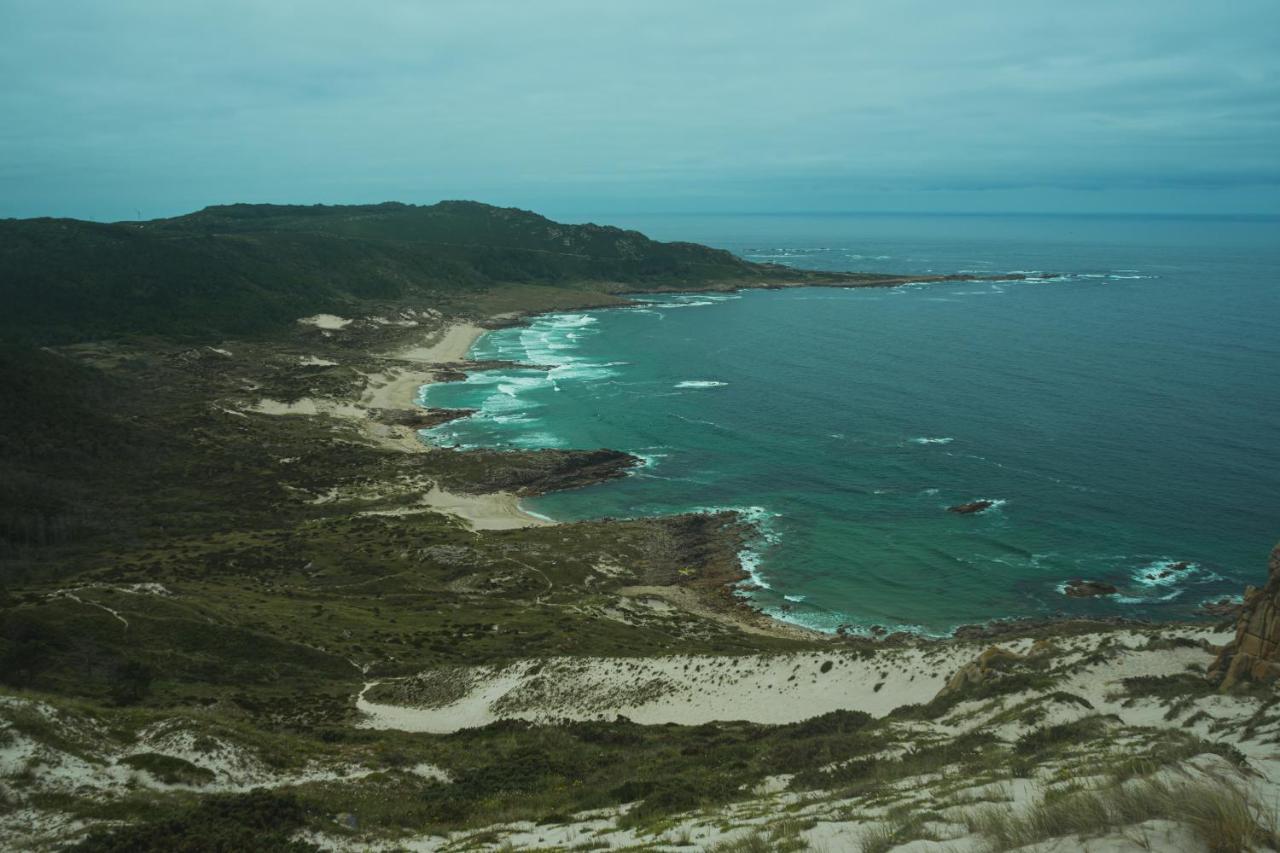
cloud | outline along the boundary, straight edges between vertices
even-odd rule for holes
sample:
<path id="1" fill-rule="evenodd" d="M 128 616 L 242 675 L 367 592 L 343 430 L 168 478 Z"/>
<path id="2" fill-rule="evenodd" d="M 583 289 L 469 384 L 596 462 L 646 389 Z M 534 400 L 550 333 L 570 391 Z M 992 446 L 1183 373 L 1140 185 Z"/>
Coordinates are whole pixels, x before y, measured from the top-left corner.
<path id="1" fill-rule="evenodd" d="M 125 215 L 141 204 L 165 212 L 228 199 L 348 201 L 390 197 L 429 201 L 441 195 L 481 196 L 532 206 L 570 196 L 575 204 L 626 207 L 629 193 L 651 202 L 810 209 L 862 190 L 933 202 L 939 192 L 1015 187 L 1088 190 L 1105 206 L 1107 188 L 1163 188 L 1169 207 L 1190 210 L 1232 202 L 1256 206 L 1280 169 L 1280 56 L 1270 38 L 1280 25 L 1280 7 L 1268 0 L 1213 6 L 1184 2 L 981 3 L 707 2 L 407 2 L 237 2 L 173 4 L 152 0 L 40 2 L 0 2 L 0 107 L 8 118 L 0 133 L 0 214 Z"/>

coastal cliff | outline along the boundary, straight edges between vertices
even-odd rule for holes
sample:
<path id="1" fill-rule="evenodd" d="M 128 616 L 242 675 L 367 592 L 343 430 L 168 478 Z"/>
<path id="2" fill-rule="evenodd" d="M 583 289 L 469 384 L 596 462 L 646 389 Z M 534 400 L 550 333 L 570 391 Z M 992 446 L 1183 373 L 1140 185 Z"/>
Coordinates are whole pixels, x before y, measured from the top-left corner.
<path id="1" fill-rule="evenodd" d="M 1244 681 L 1259 682 L 1272 681 L 1280 676 L 1280 543 L 1270 554 L 1268 580 L 1262 588 L 1247 588 L 1234 639 L 1224 647 L 1209 670 L 1209 677 L 1225 691 Z"/>

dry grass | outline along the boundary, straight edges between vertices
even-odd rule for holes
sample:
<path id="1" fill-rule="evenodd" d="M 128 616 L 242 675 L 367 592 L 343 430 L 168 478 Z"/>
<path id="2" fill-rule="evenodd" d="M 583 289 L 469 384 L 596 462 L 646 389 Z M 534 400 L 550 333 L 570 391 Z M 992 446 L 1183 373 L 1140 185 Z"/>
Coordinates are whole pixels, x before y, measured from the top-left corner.
<path id="1" fill-rule="evenodd" d="M 1236 781 L 1221 777 L 1200 781 L 1173 782 L 1154 777 L 1099 790 L 1080 791 L 1042 801 L 1018 816 L 1005 808 L 989 806 L 973 811 L 963 818 L 970 831 L 985 836 L 994 851 L 1010 850 L 1047 839 L 1075 835 L 1083 837 L 1096 836 L 1155 819 L 1171 820 L 1189 827 L 1212 853 L 1240 853 L 1278 844 L 1276 811 L 1259 801 Z"/>

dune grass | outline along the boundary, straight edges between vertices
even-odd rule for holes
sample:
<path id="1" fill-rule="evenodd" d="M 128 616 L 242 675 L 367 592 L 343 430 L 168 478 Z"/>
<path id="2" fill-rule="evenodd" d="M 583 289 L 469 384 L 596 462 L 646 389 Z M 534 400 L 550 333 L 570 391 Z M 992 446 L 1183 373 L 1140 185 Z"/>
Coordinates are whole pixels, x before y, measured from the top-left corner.
<path id="1" fill-rule="evenodd" d="M 1155 776 L 1112 787 L 1074 792 L 1044 799 L 1020 815 L 999 806 L 984 806 L 962 816 L 969 830 L 984 837 L 994 851 L 1011 850 L 1048 839 L 1072 836 L 1087 838 L 1121 830 L 1151 820 L 1170 820 L 1187 826 L 1212 853 L 1240 853 L 1280 843 L 1275 808 L 1259 801 L 1240 781 L 1223 777 L 1210 777 L 1199 780 L 1176 780 Z"/>

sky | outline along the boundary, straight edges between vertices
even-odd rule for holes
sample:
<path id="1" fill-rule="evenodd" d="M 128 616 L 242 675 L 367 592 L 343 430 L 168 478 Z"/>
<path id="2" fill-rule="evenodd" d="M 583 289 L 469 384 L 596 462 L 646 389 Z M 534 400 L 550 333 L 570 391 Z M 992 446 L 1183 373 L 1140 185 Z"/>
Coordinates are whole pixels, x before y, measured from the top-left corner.
<path id="1" fill-rule="evenodd" d="M 1275 0 L 1074 0 L 971 0 L 731 0 L 305 0 L 0 0 L 0 217 L 49 215 L 111 220 L 160 217 L 229 202 L 344 203 L 472 198 L 572 219 L 614 212 L 745 212 L 884 211 L 1218 214 L 1280 214 L 1280 3 Z"/>

